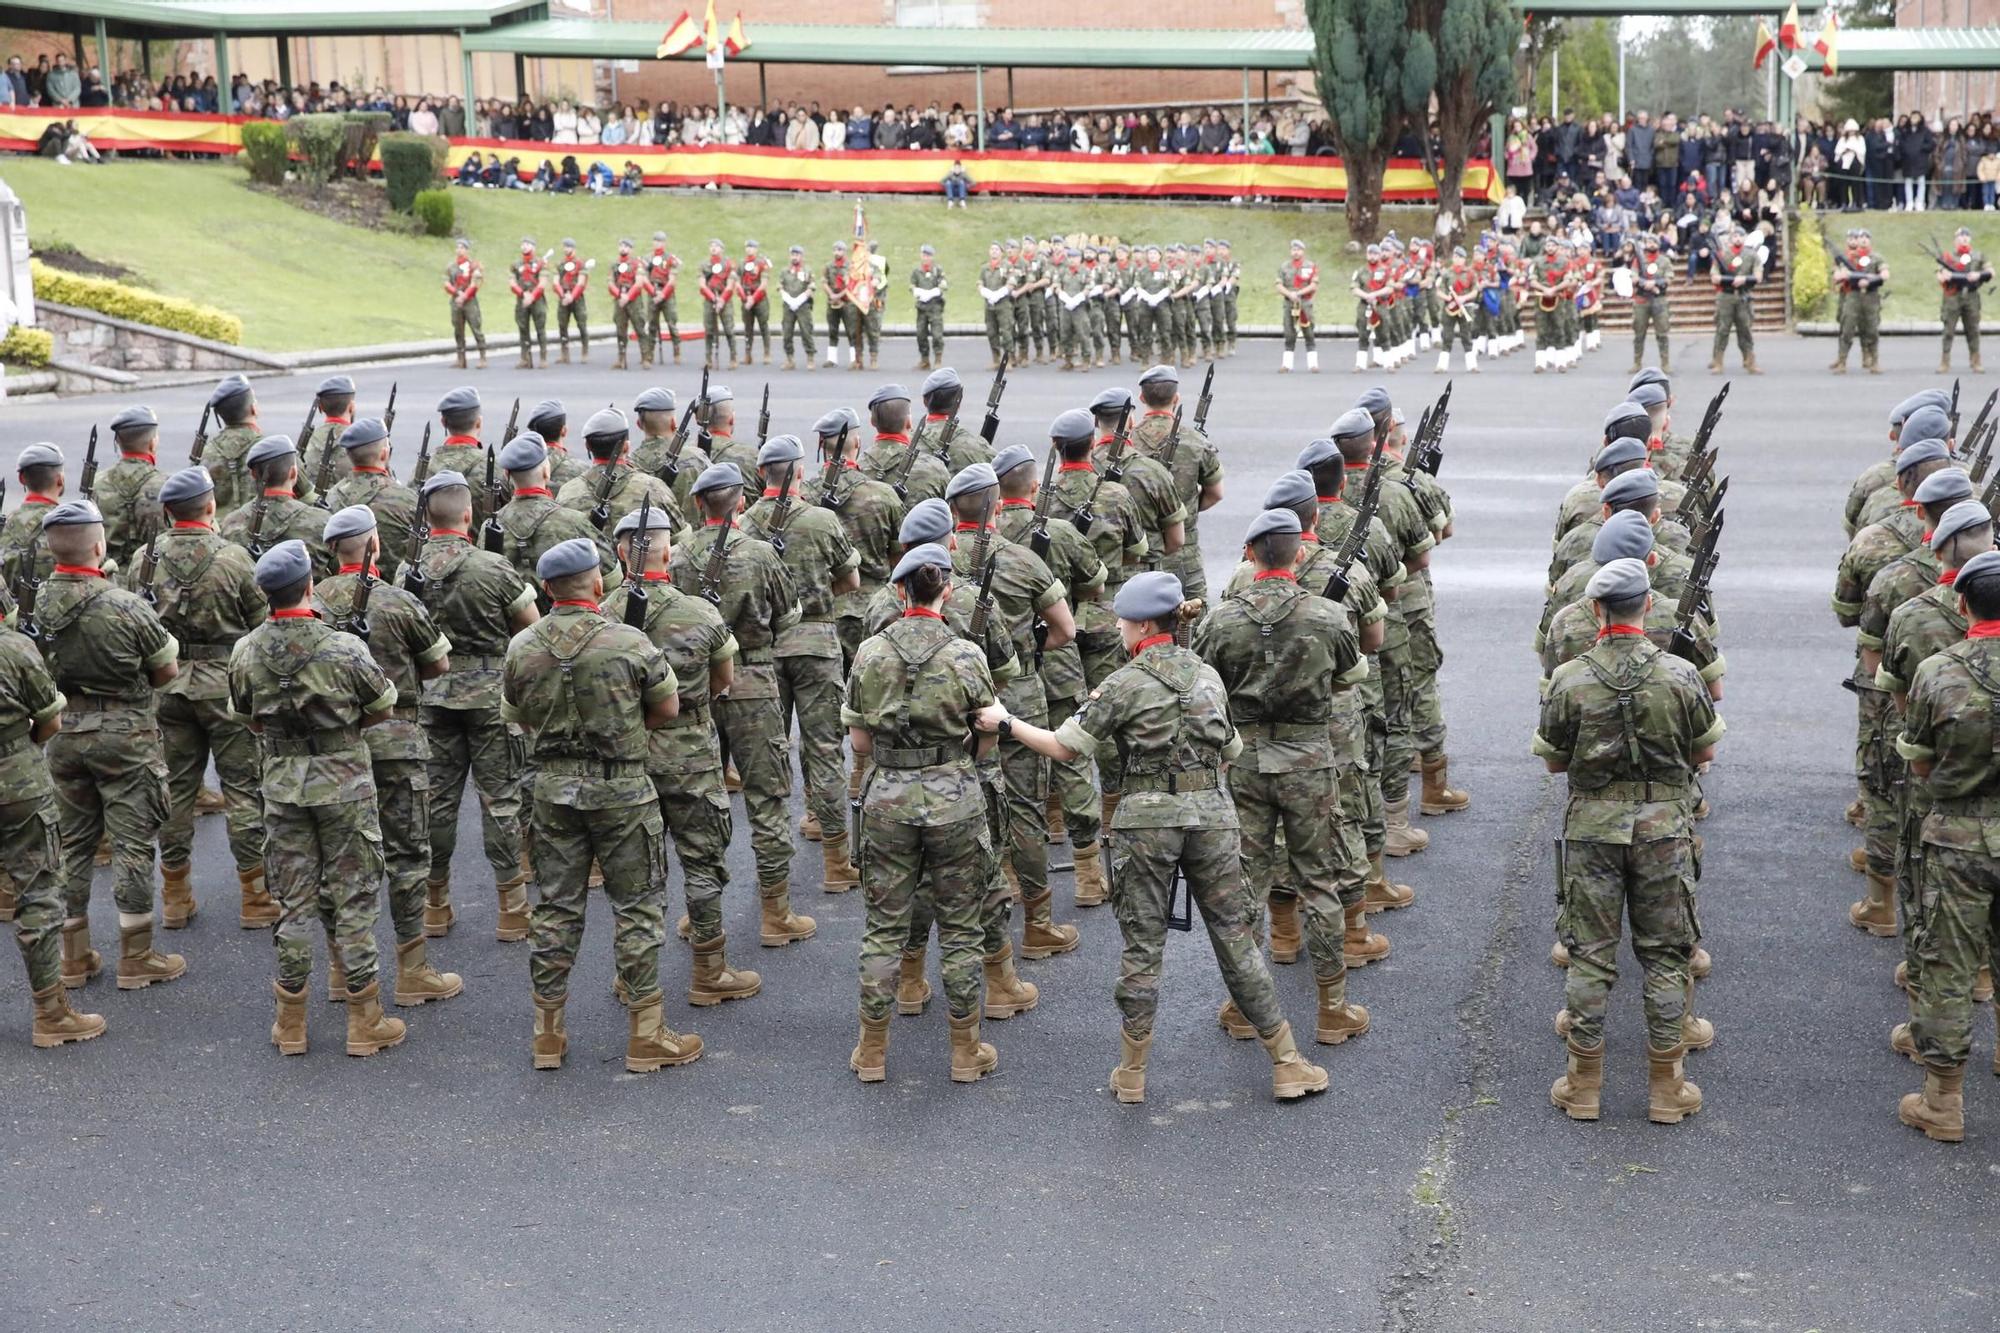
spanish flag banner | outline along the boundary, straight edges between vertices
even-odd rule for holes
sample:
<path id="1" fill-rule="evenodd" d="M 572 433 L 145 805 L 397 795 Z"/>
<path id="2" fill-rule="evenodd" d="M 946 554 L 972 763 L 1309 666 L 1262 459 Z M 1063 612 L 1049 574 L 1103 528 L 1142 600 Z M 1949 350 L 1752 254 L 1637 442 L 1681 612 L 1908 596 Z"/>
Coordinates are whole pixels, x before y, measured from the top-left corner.
<path id="1" fill-rule="evenodd" d="M 1789 51 L 1794 51 L 1798 48 L 1800 20 L 1797 0 L 1792 0 L 1781 23 L 1778 36 L 1780 44 Z"/>
<path id="2" fill-rule="evenodd" d="M 1755 52 L 1753 60 L 1753 69 L 1760 69 L 1775 48 L 1776 42 L 1767 23 L 1760 19 L 1757 27 Z"/>
<path id="3" fill-rule="evenodd" d="M 694 24 L 689 13 L 684 9 L 665 34 L 656 50 L 656 58 L 664 60 L 680 55 L 701 41 L 701 34 Z"/>
<path id="4" fill-rule="evenodd" d="M 1824 58 L 1823 75 L 1832 76 L 1838 73 L 1837 36 L 1837 17 L 1830 8 L 1826 13 L 1824 24 L 1815 45 L 1815 50 Z"/>
<path id="5" fill-rule="evenodd" d="M 725 40 L 725 48 L 727 55 L 733 57 L 748 49 L 751 43 L 745 32 L 740 11 L 733 18 Z"/>
<path id="6" fill-rule="evenodd" d="M 702 29 L 701 42 L 710 53 L 723 51 L 722 36 L 717 19 L 714 0 L 708 0 Z M 1794 9 L 1794 20 L 1797 13 Z"/>

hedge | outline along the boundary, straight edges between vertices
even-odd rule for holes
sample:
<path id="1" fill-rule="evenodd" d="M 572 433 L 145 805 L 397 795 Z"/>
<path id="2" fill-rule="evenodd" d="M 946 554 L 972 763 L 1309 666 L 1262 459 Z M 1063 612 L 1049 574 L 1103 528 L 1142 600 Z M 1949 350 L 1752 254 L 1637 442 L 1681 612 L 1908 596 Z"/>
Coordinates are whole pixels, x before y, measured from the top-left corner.
<path id="1" fill-rule="evenodd" d="M 1819 312 L 1829 292 L 1831 275 L 1825 235 L 1816 211 L 1807 205 L 1799 209 L 1793 235 L 1791 284 L 1792 307 L 1796 317 L 1810 318 Z"/>
<path id="2" fill-rule="evenodd" d="M 397 212 L 408 213 L 412 211 L 415 197 L 420 191 L 435 188 L 439 181 L 444 150 L 448 149 L 448 141 L 440 137 L 418 135 L 405 132 L 382 135 L 378 147 L 390 207 Z"/>
<path id="3" fill-rule="evenodd" d="M 31 263 L 34 293 L 37 299 L 95 311 L 102 314 L 234 345 L 242 342 L 242 320 L 217 309 L 108 280 L 77 275 L 54 269 L 35 259 Z"/>
<path id="4" fill-rule="evenodd" d="M 413 209 L 428 235 L 442 237 L 453 234 L 455 220 L 455 205 L 451 194 L 444 188 L 423 190 L 414 196 Z"/>
<path id="5" fill-rule="evenodd" d="M 47 364 L 53 353 L 53 336 L 48 330 L 14 326 L 0 340 L 0 362 L 17 366 L 41 367 Z"/>
<path id="6" fill-rule="evenodd" d="M 301 180 L 316 191 L 334 176 L 340 166 L 346 144 L 346 128 L 341 116 L 335 112 L 295 116 L 286 122 L 286 129 L 301 158 L 299 169 Z"/>
<path id="7" fill-rule="evenodd" d="M 246 169 L 253 180 L 264 184 L 279 185 L 283 183 L 289 164 L 289 142 L 283 125 L 275 122 L 261 121 L 247 121 L 240 126 L 242 156 Z"/>

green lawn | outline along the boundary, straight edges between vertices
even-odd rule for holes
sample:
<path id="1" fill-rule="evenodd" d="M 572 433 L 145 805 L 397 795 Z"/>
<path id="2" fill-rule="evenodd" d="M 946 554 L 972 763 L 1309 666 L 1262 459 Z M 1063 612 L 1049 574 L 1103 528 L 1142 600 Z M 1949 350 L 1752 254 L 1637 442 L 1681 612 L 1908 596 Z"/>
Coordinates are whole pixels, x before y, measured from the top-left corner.
<path id="1" fill-rule="evenodd" d="M 1827 239 L 1838 252 L 1850 227 L 1861 226 L 1870 230 L 1873 249 L 1890 273 L 1881 314 L 1883 321 L 1938 320 L 1940 288 L 1934 276 L 1939 267 L 1924 253 L 1934 243 L 1948 249 L 1953 243 L 1953 235 L 1960 225 L 1971 229 L 1974 245 L 2000 270 L 2000 213 L 1980 210 L 1907 214 L 1890 211 L 1853 213 L 1827 212 L 1821 215 Z M 1836 316 L 1836 297 L 1830 296 L 1816 319 L 1831 320 Z M 1993 300 L 1994 284 L 1987 284 L 1987 301 Z"/>
<path id="2" fill-rule="evenodd" d="M 449 240 L 388 235 L 327 220 L 247 188 L 236 163 L 118 162 L 87 168 L 25 158 L 10 160 L 1 175 L 23 200 L 34 243 L 65 242 L 94 258 L 124 265 L 147 287 L 217 306 L 243 318 L 246 345 L 273 351 L 447 336 L 448 319 L 439 281 L 452 252 Z M 1073 200 L 974 200 L 970 209 L 945 211 L 941 200 L 881 199 L 866 203 L 871 233 L 891 260 L 891 322 L 910 318 L 903 278 L 927 240 L 954 281 L 947 317 L 971 322 L 979 314 L 973 278 L 991 239 L 1027 233 L 1192 241 L 1224 236 L 1246 268 L 1240 315 L 1245 324 L 1277 322 L 1271 279 L 1293 236 L 1304 238 L 1330 280 L 1346 272 L 1344 223 L 1339 212 Z M 833 241 L 852 235 L 852 196 L 749 193 L 651 194 L 629 199 L 453 189 L 461 230 L 489 270 L 488 328 L 512 327 L 504 270 L 525 235 L 547 249 L 568 235 L 600 263 L 592 287 L 601 313 L 604 269 L 622 235 L 649 248 L 652 231 L 664 229 L 683 260 L 696 261 L 712 236 L 723 239 L 733 259 L 752 237 L 781 265 L 791 244 L 804 244 L 814 267 L 825 263 Z"/>

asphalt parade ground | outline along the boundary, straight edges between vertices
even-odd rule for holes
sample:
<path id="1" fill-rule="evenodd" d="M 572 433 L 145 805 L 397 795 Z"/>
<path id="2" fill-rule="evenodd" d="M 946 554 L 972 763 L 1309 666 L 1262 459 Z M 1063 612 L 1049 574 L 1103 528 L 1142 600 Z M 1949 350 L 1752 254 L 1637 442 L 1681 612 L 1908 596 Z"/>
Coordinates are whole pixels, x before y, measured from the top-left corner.
<path id="1" fill-rule="evenodd" d="M 942 1005 L 892 1024 L 887 1084 L 852 1078 L 862 894 L 822 895 L 817 846 L 799 842 L 793 904 L 819 919 L 818 938 L 782 950 L 758 948 L 749 847 L 739 801 L 724 913 L 734 961 L 764 974 L 761 996 L 708 1010 L 685 1005 L 688 949 L 670 936 L 662 956 L 668 1022 L 706 1041 L 698 1063 L 645 1076 L 623 1073 L 624 1013 L 611 994 L 610 912 L 596 896 L 569 1006 L 570 1060 L 557 1074 L 531 1070 L 527 945 L 494 942 L 495 903 L 468 792 L 453 876 L 459 923 L 430 957 L 467 978 L 464 996 L 411 1011 L 405 1044 L 370 1060 L 348 1059 L 316 969 L 309 1056 L 281 1059 L 272 1045 L 269 937 L 240 929 L 221 819 L 198 821 L 195 922 L 157 942 L 189 958 L 183 980 L 119 993 L 107 973 L 72 998 L 110 1020 L 107 1036 L 53 1053 L 30 1050 L 27 985 L 14 950 L 0 948 L 1 1329 L 835 1329 L 1985 1330 L 1994 1326 L 2000 1103 L 1991 1012 L 1976 1021 L 1964 1144 L 1941 1146 L 1896 1123 L 1896 1101 L 1921 1075 L 1887 1046 L 1905 1003 L 1890 981 L 1901 947 L 1849 926 L 1853 701 L 1840 687 L 1854 644 L 1827 607 L 1850 480 L 1885 451 L 1888 407 L 1936 377 L 1934 338 L 1885 340 L 1883 376 L 1828 377 L 1826 340 L 1764 339 L 1760 378 L 1738 372 L 1717 439 L 1732 488 L 1720 580 L 1729 731 L 1711 777 L 1700 917 L 1716 968 L 1698 996 L 1720 1039 L 1687 1063 L 1706 1108 L 1679 1128 L 1648 1125 L 1638 975 L 1627 948 L 1613 996 L 1602 1121 L 1575 1125 L 1549 1104 L 1562 976 L 1548 961 L 1563 785 L 1530 756 L 1538 670 L 1531 648 L 1557 501 L 1580 473 L 1627 378 L 1628 347 L 1614 342 L 1565 375 L 1533 375 L 1530 351 L 1458 376 L 1442 474 L 1456 501 L 1456 535 L 1434 555 L 1452 782 L 1473 794 L 1469 811 L 1427 820 L 1431 849 L 1390 867 L 1418 898 L 1378 922 L 1394 952 L 1351 978 L 1374 1023 L 1363 1039 L 1307 1052 L 1333 1076 L 1326 1095 L 1275 1106 L 1264 1052 L 1216 1028 L 1222 986 L 1201 933 L 1172 937 L 1144 1106 L 1114 1103 L 1116 927 L 1109 909 L 1075 910 L 1069 874 L 1055 875 L 1057 918 L 1081 925 L 1080 951 L 1020 968 L 1042 991 L 1039 1009 L 984 1028 L 1001 1067 L 977 1086 L 951 1085 Z M 1220 366 L 1210 427 L 1226 465 L 1226 497 L 1200 523 L 1212 583 L 1229 568 L 1265 487 L 1366 385 L 1345 342 L 1323 347 L 1323 373 L 1277 375 L 1277 345 L 1259 340 Z M 589 366 L 459 372 L 437 361 L 356 370 L 365 414 L 400 381 L 397 471 L 408 473 L 427 406 L 455 383 L 479 386 L 494 440 L 513 396 L 565 398 L 574 419 L 653 383 L 692 393 L 699 364 L 615 373 L 601 351 Z M 922 377 L 909 342 L 890 341 L 879 373 L 772 373 L 773 431 L 804 431 L 827 406 Z M 1043 447 L 1052 416 L 1139 367 L 1073 374 L 1036 366 L 1014 372 L 1000 439 Z M 0 465 L 34 439 L 61 442 L 76 476 L 86 435 L 119 399 L 0 406 Z M 1705 328 L 1675 338 L 1677 422 L 1691 430 L 1714 389 Z M 182 465 L 206 385 L 147 394 L 162 417 L 161 467 Z M 255 381 L 266 430 L 293 431 L 322 372 Z M 1411 417 L 1445 386 L 1422 356 L 1383 381 Z M 1274 969 L 1293 1026 L 1310 1036 L 1313 984 L 1305 964 Z M 989 379 L 983 343 L 952 342 L 974 421 Z M 765 366 L 725 374 L 749 435 Z M 107 869 L 92 900 L 98 946 L 117 938 Z M 1967 419 L 1991 385 L 1966 379 Z"/>

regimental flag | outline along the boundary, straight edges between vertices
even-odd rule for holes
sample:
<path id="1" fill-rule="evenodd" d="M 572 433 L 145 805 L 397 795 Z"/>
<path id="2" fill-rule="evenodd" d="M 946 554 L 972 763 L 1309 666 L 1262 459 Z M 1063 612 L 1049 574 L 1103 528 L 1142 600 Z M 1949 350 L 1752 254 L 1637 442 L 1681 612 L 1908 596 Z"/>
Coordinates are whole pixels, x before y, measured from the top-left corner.
<path id="1" fill-rule="evenodd" d="M 738 11 L 732 20 L 725 41 L 726 54 L 733 57 L 748 49 L 751 43 L 745 32 L 740 11 Z"/>
<path id="2" fill-rule="evenodd" d="M 705 18 L 702 27 L 701 40 L 708 51 L 712 53 L 722 51 L 722 37 L 717 18 L 714 0 L 707 0 Z M 1794 23 L 1796 20 L 1796 11 L 1794 10 Z"/>
<path id="3" fill-rule="evenodd" d="M 1753 62 L 1753 69 L 1760 69 L 1775 48 L 1776 42 L 1767 23 L 1760 18 L 1757 28 L 1755 52 Z"/>
<path id="4" fill-rule="evenodd" d="M 854 205 L 854 215 L 853 238 L 858 241 L 865 241 L 868 236 L 868 229 L 863 205 L 858 198 Z"/>
<path id="5" fill-rule="evenodd" d="M 1837 36 L 1837 19 L 1835 14 L 1830 8 L 1826 13 L 1823 27 L 1813 47 L 1824 59 L 1823 75 L 1832 76 L 1838 73 Z"/>
<path id="6" fill-rule="evenodd" d="M 701 41 L 701 35 L 688 12 L 684 10 L 665 33 L 656 51 L 656 58 L 664 60 L 674 57 L 686 51 Z"/>
<path id="7" fill-rule="evenodd" d="M 1798 50 L 1800 21 L 1797 0 L 1792 0 L 1781 23 L 1778 36 L 1779 42 L 1789 51 Z"/>

